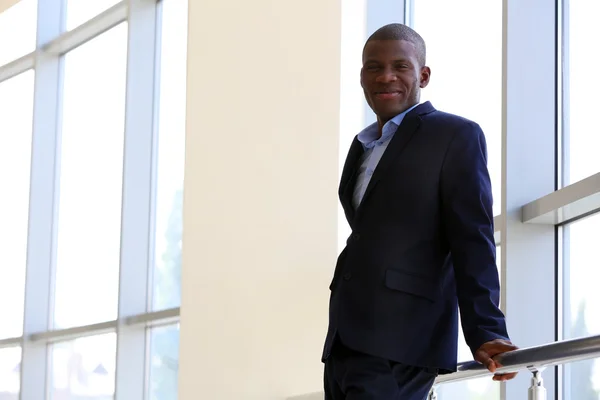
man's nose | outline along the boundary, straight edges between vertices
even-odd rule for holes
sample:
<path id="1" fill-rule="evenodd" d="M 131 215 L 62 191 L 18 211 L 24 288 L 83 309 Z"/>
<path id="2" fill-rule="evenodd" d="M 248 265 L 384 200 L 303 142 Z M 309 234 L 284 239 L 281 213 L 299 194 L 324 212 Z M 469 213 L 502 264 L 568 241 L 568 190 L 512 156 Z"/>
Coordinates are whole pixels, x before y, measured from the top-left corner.
<path id="1" fill-rule="evenodd" d="M 383 83 L 387 83 L 396 81 L 398 79 L 396 74 L 395 74 L 393 70 L 389 69 L 385 69 L 377 78 L 377 81 Z"/>

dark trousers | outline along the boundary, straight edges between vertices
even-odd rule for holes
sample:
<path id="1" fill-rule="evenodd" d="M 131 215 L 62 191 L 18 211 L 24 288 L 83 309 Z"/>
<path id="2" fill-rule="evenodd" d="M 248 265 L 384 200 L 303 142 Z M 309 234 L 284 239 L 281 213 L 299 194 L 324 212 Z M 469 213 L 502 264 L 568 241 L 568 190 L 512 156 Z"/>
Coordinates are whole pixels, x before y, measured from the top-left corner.
<path id="1" fill-rule="evenodd" d="M 425 400 L 433 384 L 437 374 L 436 370 L 409 366 L 354 351 L 344 346 L 337 337 L 331 353 L 325 361 L 324 383 L 325 389 L 325 400 Z"/>

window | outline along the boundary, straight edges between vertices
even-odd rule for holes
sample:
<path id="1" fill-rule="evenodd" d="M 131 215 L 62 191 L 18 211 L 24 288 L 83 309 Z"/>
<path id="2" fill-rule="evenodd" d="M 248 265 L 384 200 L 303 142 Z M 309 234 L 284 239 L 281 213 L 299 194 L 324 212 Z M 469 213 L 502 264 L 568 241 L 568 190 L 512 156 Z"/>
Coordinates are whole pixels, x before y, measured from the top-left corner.
<path id="1" fill-rule="evenodd" d="M 598 35 L 596 20 L 596 16 L 600 14 L 600 3 L 595 1 L 577 0 L 564 0 L 564 7 L 564 55 L 563 76 L 565 89 L 563 116 L 564 129 L 565 161 L 563 165 L 564 171 L 563 184 L 574 183 L 600 171 L 600 159 L 597 155 L 597 150 L 600 145 L 600 138 L 597 127 L 595 115 L 598 107 L 597 95 L 600 91 L 600 76 L 592 71 L 600 69 L 600 56 L 597 51 L 590 51 L 595 45 Z"/>
<path id="2" fill-rule="evenodd" d="M 179 325 L 170 326 L 153 328 L 151 331 L 151 345 L 149 358 L 150 368 L 150 395 L 149 400 L 177 400 L 178 382 L 179 350 Z"/>
<path id="3" fill-rule="evenodd" d="M 566 339 L 581 337 L 600 334 L 600 321 L 597 317 L 600 312 L 600 297 L 598 291 L 597 283 L 600 279 L 600 261 L 597 251 L 597 233 L 600 228 L 600 213 L 570 224 L 563 228 L 565 289 L 564 294 L 564 335 Z M 596 400 L 600 395 L 600 360 L 596 359 L 574 363 L 565 367 L 567 398 L 586 400 Z"/>
<path id="4" fill-rule="evenodd" d="M 117 4 L 121 0 L 95 0 L 91 2 L 87 0 L 66 0 L 67 9 L 66 29 L 70 30 L 84 23 L 104 11 Z"/>
<path id="5" fill-rule="evenodd" d="M 117 314 L 120 246 L 121 198 L 122 187 L 127 34 L 127 24 L 122 24 L 65 55 L 64 102 L 60 170 L 60 198 L 59 202 L 55 310 L 55 327 L 63 328 L 115 319 Z"/>
<path id="6" fill-rule="evenodd" d="M 0 65 L 8 63 L 35 50 L 36 36 L 36 28 L 37 0 L 22 0 L 6 10 L 2 11 L 4 3 L 0 3 L 0 38 L 4 38 L 0 42 Z M 12 38 L 7 41 L 6 38 Z"/>
<path id="7" fill-rule="evenodd" d="M 165 400 L 177 400 L 183 175 L 185 148 L 187 1 L 50 0 L 40 3 L 44 12 L 37 15 L 37 0 L 23 0 L 0 14 L 0 129 L 0 182 L 4 195 L 0 199 L 0 252 L 3 256 L 0 273 L 0 400 L 111 400 L 115 398 Z M 93 19 L 92 23 L 72 33 L 65 33 Z M 37 25 L 41 44 L 36 48 Z M 21 62 L 12 62 L 29 53 Z"/>
<path id="8" fill-rule="evenodd" d="M 483 1 L 473 0 L 414 0 L 414 28 L 425 40 L 427 48 L 427 64 L 432 70 L 431 80 L 427 88 L 423 90 L 421 101 L 430 100 L 436 109 L 456 114 L 472 120 L 480 125 L 485 135 L 488 149 L 488 166 L 492 183 L 494 202 L 494 216 L 501 213 L 501 159 L 502 83 L 502 1 L 498 0 Z M 448 32 L 452 32 L 450 40 Z"/>
<path id="9" fill-rule="evenodd" d="M 19 348 L 0 348 L 0 399 L 5 400 L 19 400 L 20 387 L 21 349 Z"/>
<path id="10" fill-rule="evenodd" d="M 187 41 L 187 1 L 178 0 L 162 2 L 162 22 L 160 55 L 160 76 L 158 122 L 158 160 L 156 198 L 153 309 L 161 309 L 179 307 L 181 299 L 181 252 L 183 205 L 183 188 L 185 149 L 186 77 Z"/>
<path id="11" fill-rule="evenodd" d="M 183 176 L 185 152 L 186 76 L 187 56 L 187 1 L 178 0 L 161 2 L 160 62 L 160 74 L 158 110 L 157 177 L 155 195 L 155 214 L 154 267 L 152 285 L 152 308 L 158 310 L 179 307 L 181 300 L 181 249 L 183 214 Z M 179 325 L 162 326 L 150 329 L 149 370 L 149 382 L 148 395 L 149 400 L 177 400 L 179 357 Z"/>
<path id="12" fill-rule="evenodd" d="M 98 336 L 87 337 L 54 344 L 51 349 L 51 359 L 50 400 L 73 400 L 77 399 L 96 400 L 112 400 L 115 388 L 115 370 L 116 338 L 115 333 Z"/>
<path id="13" fill-rule="evenodd" d="M 0 369 L 0 394 L 18 395 L 20 378 L 25 382 L 24 400 L 35 398 L 104 400 L 119 397 L 142 398 L 147 391 L 157 400 L 175 399 L 178 367 L 181 237 L 185 128 L 187 3 L 180 0 L 138 2 L 129 9 L 129 2 L 111 0 L 95 2 L 93 6 L 78 0 L 67 0 L 63 11 L 68 31 L 112 7 L 110 18 L 100 18 L 74 35 L 51 36 L 62 26 L 57 12 L 40 15 L 41 38 L 55 42 L 66 54 L 44 47 L 33 54 L 38 74 L 26 69 L 15 75 L 14 68 L 0 68 L 0 109 L 8 110 L 0 125 L 0 183 L 12 190 L 0 202 L 0 218 L 10 223 L 0 226 L 1 249 L 6 261 L 0 268 L 0 311 L 5 322 L 0 329 L 1 352 Z M 48 302 L 54 307 L 23 311 L 24 295 L 35 292 L 30 288 L 53 287 Z M 49 345 L 48 363 L 42 359 L 42 352 L 24 350 L 23 367 L 10 350 L 23 340 L 22 334 L 34 339 L 24 341 L 25 346 Z M 28 261 L 27 238 L 32 231 L 35 245 L 47 243 L 48 248 Z M 34 173 L 32 181 L 37 194 L 29 217 L 30 167 Z M 135 232 L 136 244 L 121 234 L 124 220 Z M 153 219 L 134 212 L 152 205 Z M 47 387 L 34 387 L 42 373 L 47 376 Z M 151 378 L 138 372 L 128 373 L 132 366 L 151 372 Z M 6 13 L 36 3 L 24 0 Z M 17 30 L 4 18 L 0 29 Z M 136 345 L 117 348 L 117 339 Z M 35 274 L 25 274 L 29 261 Z M 127 330 L 116 334 L 117 326 L 128 326 Z M 136 41 L 133 49 L 128 46 L 129 40 Z M 127 381 L 119 390 L 119 379 Z M 61 5 L 59 0 L 44 6 Z M 143 252 L 152 256 L 147 262 Z M 162 313 L 147 314 L 156 309 Z"/>
<path id="14" fill-rule="evenodd" d="M 0 186 L 3 194 L 0 199 L 0 252 L 2 259 L 0 266 L 0 313 L 2 320 L 0 327 L 0 339 L 22 336 L 23 320 L 28 224 L 29 188 L 31 152 L 34 72 L 30 70 L 9 80 L 0 83 L 0 110 L 4 111 L 0 120 Z"/>
<path id="15" fill-rule="evenodd" d="M 439 398 L 450 400 L 492 400 L 496 399 L 500 400 L 500 391 L 501 385 L 497 382 L 493 381 L 491 377 L 484 377 L 466 381 L 446 384 L 442 385 L 438 390 Z M 459 338 L 459 361 L 473 360 L 473 357 L 469 349 L 464 342 L 464 338 L 461 330 Z"/>

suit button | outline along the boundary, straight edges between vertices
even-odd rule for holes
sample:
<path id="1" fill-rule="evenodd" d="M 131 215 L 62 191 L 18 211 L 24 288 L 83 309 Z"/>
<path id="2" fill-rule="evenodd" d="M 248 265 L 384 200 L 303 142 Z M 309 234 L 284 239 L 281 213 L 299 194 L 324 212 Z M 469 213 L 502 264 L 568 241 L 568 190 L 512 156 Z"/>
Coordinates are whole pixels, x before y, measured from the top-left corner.
<path id="1" fill-rule="evenodd" d="M 343 279 L 347 281 L 351 279 L 352 275 L 351 273 L 347 273 L 343 275 Z"/>
<path id="2" fill-rule="evenodd" d="M 355 232 L 352 236 L 353 240 L 358 241 L 360 238 L 360 234 L 356 233 Z"/>

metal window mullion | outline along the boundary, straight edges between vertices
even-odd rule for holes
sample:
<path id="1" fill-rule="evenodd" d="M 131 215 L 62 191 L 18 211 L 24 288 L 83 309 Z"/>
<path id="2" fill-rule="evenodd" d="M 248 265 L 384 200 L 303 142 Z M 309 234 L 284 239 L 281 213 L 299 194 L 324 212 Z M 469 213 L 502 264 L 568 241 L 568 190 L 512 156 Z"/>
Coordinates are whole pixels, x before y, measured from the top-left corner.
<path id="1" fill-rule="evenodd" d="M 37 53 L 33 52 L 20 58 L 0 66 L 0 83 L 10 79 L 34 67 L 35 65 L 36 54 Z"/>
<path id="2" fill-rule="evenodd" d="M 558 156 L 559 160 L 558 183 L 560 188 L 564 187 L 570 184 L 570 83 L 570 11 L 568 0 L 557 0 L 559 16 L 557 26 L 561 35 L 556 39 L 559 41 L 557 67 L 559 71 L 557 84 L 560 89 L 558 96 L 559 103 L 558 114 L 558 124 L 561 134 L 557 141 L 560 146 Z"/>
<path id="3" fill-rule="evenodd" d="M 79 26 L 71 30 L 65 32 L 60 36 L 51 41 L 41 44 L 44 51 L 51 54 L 64 54 L 82 45 L 105 32 L 124 21 L 127 17 L 128 12 L 127 8 L 128 2 L 124 0 Z"/>
<path id="4" fill-rule="evenodd" d="M 522 221 L 526 223 L 533 224 L 558 225 L 572 222 L 576 220 L 587 216 L 600 210 L 600 172 L 586 178 L 557 190 L 526 204 L 522 208 Z"/>
<path id="5" fill-rule="evenodd" d="M 366 22 L 367 28 L 367 36 L 369 36 L 376 30 L 382 26 L 387 24 L 406 20 L 405 13 L 412 5 L 411 0 L 382 0 L 378 1 L 367 1 L 367 8 Z"/>
<path id="6" fill-rule="evenodd" d="M 30 334 L 48 330 L 51 313 L 50 306 L 53 292 L 55 248 L 55 224 L 60 134 L 60 121 L 61 63 L 59 57 L 49 55 L 37 50 L 35 61 L 35 75 L 32 146 L 28 232 L 27 268 L 25 292 L 24 334 L 21 370 L 21 400 L 45 400 L 47 387 L 46 382 L 48 362 L 47 343 L 38 343 L 27 340 Z M 59 36 L 62 22 L 63 0 L 45 0 L 38 2 L 37 47 Z"/>
<path id="7" fill-rule="evenodd" d="M 58 330 L 54 330 L 32 334 L 27 338 L 31 342 L 44 342 L 49 343 L 67 341 L 89 336 L 95 336 L 107 333 L 114 333 L 118 323 L 116 320 L 103 322 L 90 325 L 80 326 Z"/>
<path id="8" fill-rule="evenodd" d="M 128 326 L 142 325 L 148 327 L 160 325 L 165 325 L 178 323 L 180 318 L 180 307 L 175 307 L 177 308 L 173 308 L 157 311 L 155 311 L 130 317 L 126 319 L 123 323 Z"/>
<path id="9" fill-rule="evenodd" d="M 522 220 L 522 206 L 554 190 L 556 181 L 555 166 L 555 132 L 556 56 L 556 0 L 533 0 L 526 2 L 518 0 L 503 0 L 502 165 L 502 224 L 501 239 L 502 285 L 501 302 L 506 313 L 509 332 L 512 340 L 521 348 L 554 341 L 556 331 L 555 226 L 524 224 Z M 502 399 L 524 398 L 530 385 L 531 374 L 522 373 L 514 381 L 502 386 Z M 554 397 L 556 381 L 553 368 L 544 372 L 543 376 L 550 398 Z M 522 68 L 523 64 L 536 71 L 536 79 L 528 81 L 528 85 L 522 85 Z M 535 161 L 531 158 L 531 154 L 536 154 Z M 533 20 L 537 28 L 532 29 Z"/>
<path id="10" fill-rule="evenodd" d="M 570 225 L 557 227 L 557 257 L 558 261 L 557 270 L 557 297 L 556 301 L 557 305 L 557 340 L 562 340 L 572 338 L 571 331 L 571 296 L 570 273 Z M 568 365 L 562 365 L 558 367 L 557 380 L 557 400 L 569 398 L 569 391 L 571 387 L 571 371 Z"/>
<path id="11" fill-rule="evenodd" d="M 47 330 L 26 335 L 28 343 L 37 342 L 51 343 L 68 341 L 77 338 L 99 335 L 110 332 L 115 332 L 120 324 L 123 329 L 136 329 L 153 328 L 158 326 L 173 325 L 178 323 L 180 318 L 180 307 L 167 309 L 158 311 L 148 312 L 124 318 L 120 320 L 112 320 L 86 325 L 54 330 Z M 0 348 L 14 347 L 20 345 L 23 339 L 22 337 L 14 337 L 0 340 Z"/>
<path id="12" fill-rule="evenodd" d="M 406 21 L 412 25 L 412 20 L 407 21 L 407 18 L 411 19 L 413 14 L 405 15 L 406 10 L 411 8 L 415 5 L 409 0 L 379 0 L 377 1 L 367 1 L 366 18 L 366 35 L 365 40 L 378 29 L 386 24 L 393 23 L 400 21 Z M 368 104 L 364 103 L 365 126 L 376 121 L 376 116 Z"/>
<path id="13" fill-rule="evenodd" d="M 0 349 L 7 348 L 13 348 L 17 346 L 21 346 L 23 341 L 22 337 L 11 337 L 13 338 L 8 338 L 0 340 Z"/>
<path id="14" fill-rule="evenodd" d="M 155 95 L 155 63 L 157 20 L 156 2 L 148 0 L 129 0 L 129 23 L 125 133 L 120 275 L 119 304 L 119 320 L 123 321 L 131 317 L 148 312 L 148 281 L 151 259 L 153 215 L 154 147 L 155 140 L 154 125 Z M 128 326 L 120 322 L 117 329 L 116 400 L 144 399 L 146 372 L 146 353 L 147 345 L 145 325 L 137 326 Z"/>
<path id="15" fill-rule="evenodd" d="M 410 26 L 410 27 L 414 27 L 414 18 L 415 0 L 404 0 L 404 24 Z"/>

